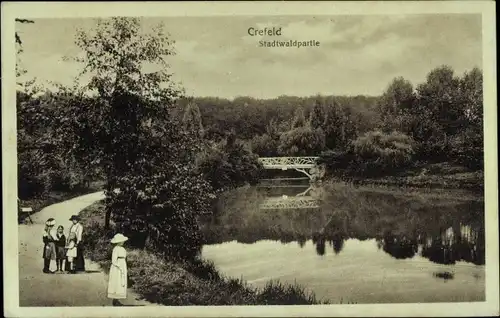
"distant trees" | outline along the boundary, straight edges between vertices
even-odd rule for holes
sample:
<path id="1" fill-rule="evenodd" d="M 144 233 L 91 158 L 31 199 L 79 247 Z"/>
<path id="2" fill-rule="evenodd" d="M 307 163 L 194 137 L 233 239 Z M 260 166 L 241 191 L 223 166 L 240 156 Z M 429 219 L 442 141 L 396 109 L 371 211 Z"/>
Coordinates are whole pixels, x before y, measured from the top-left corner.
<path id="1" fill-rule="evenodd" d="M 361 142 L 367 136 L 385 136 L 390 139 L 396 136 L 405 136 L 411 140 L 412 155 L 409 162 L 431 163 L 447 161 L 467 166 L 473 169 L 481 169 L 483 163 L 482 142 L 482 72 L 477 67 L 458 77 L 449 66 L 442 66 L 430 71 L 424 82 L 415 86 L 403 77 L 394 78 L 380 97 L 344 96 L 279 97 L 274 99 L 262 100 L 240 97 L 233 101 L 217 98 L 194 98 L 199 108 L 207 133 L 206 138 L 216 140 L 215 136 L 223 136 L 225 131 L 233 130 L 240 139 L 247 141 L 253 152 L 261 156 L 286 156 L 325 153 L 324 159 L 331 158 L 345 166 L 347 161 L 352 161 L 354 142 Z M 391 169 L 387 168 L 385 173 L 391 173 Z M 340 160 L 342 154 L 346 157 Z"/>
<path id="2" fill-rule="evenodd" d="M 398 130 L 410 136 L 417 142 L 416 157 L 421 160 L 430 162 L 449 161 L 456 161 L 478 169 L 482 164 L 482 72 L 476 68 L 460 77 L 455 76 L 453 70 L 446 65 L 435 69 L 429 73 L 425 82 L 419 85 L 412 91 L 410 83 L 401 78 L 396 79 L 383 96 L 381 105 L 383 109 L 392 109 L 388 106 L 393 103 L 395 111 L 385 111 L 382 124 L 382 128 L 386 130 Z"/>
<path id="3" fill-rule="evenodd" d="M 463 165 L 473 169 L 482 169 L 483 162 L 482 85 L 482 72 L 477 67 L 461 76 L 456 76 L 450 67 L 443 66 L 430 71 L 425 82 L 418 85 L 414 89 L 412 84 L 402 77 L 394 78 L 378 101 L 376 109 L 381 117 L 377 128 L 359 138 L 348 138 L 348 142 L 336 153 L 329 152 L 324 154 L 323 159 L 331 167 L 340 164 L 345 168 L 347 159 L 351 171 L 367 175 L 368 171 L 390 174 L 417 161 L 431 163 L 446 161 Z M 332 144 L 328 144 L 327 149 L 335 149 Z M 342 134 L 337 132 L 337 136 Z"/>
<path id="4" fill-rule="evenodd" d="M 20 176 L 24 195 L 47 192 L 57 183 L 63 183 L 65 188 L 71 188 L 106 171 L 112 181 L 119 174 L 110 169 L 133 171 L 140 166 L 121 159 L 125 153 L 136 162 L 143 157 L 137 145 L 143 145 L 151 153 L 157 153 L 162 162 L 177 160 L 185 167 L 203 174 L 214 187 L 228 188 L 252 181 L 254 177 L 252 173 L 237 174 L 236 170 L 259 169 L 255 155 L 268 156 L 321 155 L 330 170 L 361 175 L 371 170 L 387 175 L 416 163 L 451 162 L 481 171 L 483 164 L 483 121 L 482 72 L 477 67 L 457 77 L 450 67 L 444 66 L 431 71 L 424 82 L 414 86 L 402 77 L 394 78 L 380 98 L 317 96 L 304 98 L 284 96 L 267 100 L 239 97 L 232 101 L 219 98 L 184 98 L 172 83 L 167 90 L 160 89 L 158 83 L 170 80 L 167 73 L 141 74 L 139 66 L 142 62 L 155 60 L 154 52 L 158 39 L 140 37 L 134 23 L 114 21 L 106 34 L 117 38 L 93 42 L 88 38 L 80 38 L 81 47 L 87 46 L 87 68 L 98 70 L 86 92 L 98 92 L 98 98 L 85 96 L 85 91 L 61 86 L 56 93 L 39 94 L 35 99 L 34 92 L 18 93 Z M 34 150 L 22 150 L 38 145 L 51 143 L 48 157 L 37 155 Z M 228 134 L 231 130 L 235 144 L 243 146 L 237 151 L 227 146 Z M 126 49 L 133 42 L 143 41 L 145 49 Z M 238 154 L 247 161 L 237 162 L 229 158 L 229 153 Z M 209 167 L 218 167 L 219 174 L 210 176 Z M 119 156 L 113 153 L 119 145 L 123 145 Z M 110 31 L 113 27 L 117 30 L 131 28 L 130 32 Z M 109 189 L 116 188 L 117 184 L 109 183 Z M 60 172 L 65 178 L 56 177 Z M 118 47 L 118 43 L 125 43 L 123 47 Z M 223 169 L 228 175 L 222 176 Z"/>
<path id="5" fill-rule="evenodd" d="M 234 130 L 239 139 L 251 141 L 254 137 L 266 134 L 273 140 L 278 140 L 280 134 L 291 130 L 292 126 L 299 127 L 311 120 L 311 113 L 317 101 L 322 108 L 321 113 L 333 112 L 333 114 L 326 114 L 330 118 L 328 122 L 330 127 L 323 126 L 327 143 L 336 144 L 337 133 L 334 129 L 345 131 L 346 141 L 356 135 L 377 128 L 378 114 L 375 110 L 376 97 L 357 96 L 353 97 L 335 96 L 319 96 L 305 97 L 281 96 L 277 98 L 261 100 L 252 98 L 237 98 L 233 101 L 221 98 L 203 97 L 196 97 L 192 99 L 199 107 L 207 139 L 215 140 L 221 139 L 227 131 Z M 269 125 L 274 127 L 273 136 L 269 135 Z M 323 123 L 325 114 L 321 114 L 317 119 Z M 180 104 L 188 104 L 188 99 L 180 102 Z M 328 129 L 333 130 L 328 137 Z M 183 109 L 184 105 L 179 107 Z"/>

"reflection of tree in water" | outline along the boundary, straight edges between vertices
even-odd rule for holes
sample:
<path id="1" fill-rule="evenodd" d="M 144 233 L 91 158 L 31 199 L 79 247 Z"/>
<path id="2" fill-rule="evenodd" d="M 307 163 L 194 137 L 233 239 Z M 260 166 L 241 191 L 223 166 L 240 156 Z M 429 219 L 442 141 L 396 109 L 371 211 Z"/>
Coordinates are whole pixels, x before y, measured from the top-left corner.
<path id="1" fill-rule="evenodd" d="M 477 265 L 483 265 L 485 262 L 484 256 L 485 252 L 484 245 L 484 229 L 474 229 L 469 225 L 460 224 L 458 227 L 450 227 L 444 230 L 442 230 L 439 236 L 432 237 L 428 237 L 422 247 L 422 256 L 427 258 L 433 262 L 441 264 L 454 264 L 458 261 L 464 261 L 476 264 Z"/>
<path id="2" fill-rule="evenodd" d="M 326 223 L 320 231 L 313 234 L 312 240 L 316 247 L 316 251 L 318 255 L 324 255 L 326 248 L 326 240 L 333 248 L 333 252 L 338 255 L 342 249 L 344 245 L 344 241 L 346 237 L 345 233 L 346 221 L 341 213 L 333 213 L 330 217 Z"/>
<path id="3" fill-rule="evenodd" d="M 291 234 L 287 233 L 282 233 L 280 236 L 280 237 L 279 241 L 284 244 L 287 244 L 292 242 L 295 241 L 295 237 Z"/>
<path id="4" fill-rule="evenodd" d="M 314 233 L 312 239 L 314 245 L 315 243 L 317 254 L 321 256 L 325 254 L 325 246 L 326 241 L 325 237 L 323 233 Z"/>
<path id="5" fill-rule="evenodd" d="M 307 240 L 307 237 L 303 235 L 299 235 L 297 238 L 297 241 L 300 247 L 302 248 L 304 247 Z"/>
<path id="6" fill-rule="evenodd" d="M 298 246 L 304 247 L 307 241 L 312 239 L 317 254 L 324 255 L 328 252 L 338 254 L 343 250 L 345 240 L 350 238 L 362 241 L 376 239 L 379 249 L 397 259 L 411 258 L 421 251 L 420 255 L 435 263 L 452 264 L 460 260 L 477 264 L 484 264 L 484 232 L 480 214 L 484 207 L 482 202 L 474 203 L 435 202 L 427 198 L 399 197 L 393 194 L 387 194 L 339 190 L 320 193 L 321 209 L 295 209 L 259 210 L 260 203 L 268 196 L 275 196 L 285 190 L 278 188 L 271 191 L 264 189 L 258 190 L 244 188 L 223 196 L 216 205 L 218 213 L 203 219 L 202 230 L 206 241 L 210 244 L 234 240 L 246 243 L 253 243 L 262 240 L 274 240 L 284 243 L 297 242 Z M 306 195 L 318 196 L 318 189 L 312 188 Z M 287 195 L 294 195 L 296 188 L 287 189 Z M 326 252 L 326 241 L 331 245 Z"/>
<path id="7" fill-rule="evenodd" d="M 345 239 L 343 234 L 338 233 L 330 234 L 330 235 L 323 233 L 315 233 L 312 237 L 313 244 L 315 244 L 317 255 L 325 255 L 326 251 L 326 242 L 328 241 L 332 249 L 335 254 L 339 254 L 342 250 L 344 246 Z"/>
<path id="8" fill-rule="evenodd" d="M 433 262 L 446 265 L 455 264 L 457 258 L 455 254 L 456 251 L 450 246 L 445 245 L 440 237 L 436 239 L 431 239 L 427 244 L 423 246 L 422 251 L 422 256 L 428 259 Z"/>
<path id="9" fill-rule="evenodd" d="M 387 233 L 382 240 L 377 240 L 378 245 L 387 253 L 397 259 L 402 259 L 411 258 L 415 256 L 418 251 L 418 245 L 416 240 L 407 237 L 403 235 L 402 236 L 398 236 L 388 233 Z"/>
<path id="10" fill-rule="evenodd" d="M 333 250 L 335 254 L 339 254 L 342 250 L 344 246 L 344 242 L 345 240 L 343 235 L 339 233 L 335 233 L 330 240 L 330 243 L 333 248 Z"/>

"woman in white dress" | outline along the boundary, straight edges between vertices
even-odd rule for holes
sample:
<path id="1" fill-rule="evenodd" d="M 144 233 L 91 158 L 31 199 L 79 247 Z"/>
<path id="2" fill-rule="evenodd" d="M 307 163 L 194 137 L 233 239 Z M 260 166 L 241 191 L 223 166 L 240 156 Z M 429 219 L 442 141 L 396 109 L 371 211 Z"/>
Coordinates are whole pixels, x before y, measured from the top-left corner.
<path id="1" fill-rule="evenodd" d="M 109 273 L 108 292 L 108 298 L 113 299 L 113 306 L 121 306 L 119 299 L 126 299 L 127 287 L 127 272 L 126 255 L 126 251 L 123 245 L 128 239 L 128 238 L 121 234 L 116 234 L 110 242 L 115 245 L 112 252 L 112 260 Z"/>

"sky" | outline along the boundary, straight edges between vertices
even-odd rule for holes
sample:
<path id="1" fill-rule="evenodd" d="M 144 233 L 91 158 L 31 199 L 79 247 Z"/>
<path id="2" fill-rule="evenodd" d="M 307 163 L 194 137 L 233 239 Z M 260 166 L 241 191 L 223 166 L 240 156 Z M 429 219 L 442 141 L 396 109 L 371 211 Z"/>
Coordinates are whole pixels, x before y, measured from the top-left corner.
<path id="1" fill-rule="evenodd" d="M 459 74 L 476 67 L 482 67 L 481 15 L 468 14 L 433 14 L 429 15 L 290 16 L 214 17 L 184 17 L 144 18 L 141 22 L 144 31 L 161 22 L 174 41 L 176 55 L 167 57 L 174 80 L 182 85 L 189 96 L 215 96 L 229 98 L 240 96 L 249 96 L 257 98 L 274 98 L 282 95 L 309 96 L 318 94 L 333 95 L 380 95 L 394 77 L 401 76 L 415 84 L 423 82 L 428 72 L 441 65 L 449 65 Z M 70 85 L 82 66 L 63 57 L 79 55 L 80 50 L 74 43 L 77 28 L 88 29 L 96 26 L 96 20 L 92 19 L 36 19 L 34 24 L 17 24 L 17 30 L 23 42 L 23 52 L 20 56 L 21 64 L 28 72 L 24 79 L 35 77 L 40 84 L 52 81 Z M 261 40 L 271 41 L 275 40 L 320 41 L 319 47 L 258 47 Z M 250 36 L 247 30 L 251 28 L 282 28 L 281 36 Z"/>

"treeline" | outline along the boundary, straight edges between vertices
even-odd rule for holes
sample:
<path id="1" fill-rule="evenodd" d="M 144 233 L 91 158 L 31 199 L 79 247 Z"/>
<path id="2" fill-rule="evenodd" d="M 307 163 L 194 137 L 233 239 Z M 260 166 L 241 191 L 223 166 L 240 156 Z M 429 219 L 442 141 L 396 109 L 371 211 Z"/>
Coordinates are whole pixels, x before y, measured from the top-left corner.
<path id="1" fill-rule="evenodd" d="M 222 191 L 258 180 L 261 170 L 257 160 L 258 156 L 292 156 L 319 155 L 331 173 L 344 176 L 374 177 L 396 173 L 423 163 L 449 162 L 475 170 L 483 170 L 483 129 L 482 72 L 476 68 L 457 77 L 450 67 L 443 66 L 430 71 L 425 82 L 415 87 L 403 78 L 394 79 L 381 97 L 348 97 L 340 96 L 282 97 L 265 100 L 243 97 L 232 100 L 217 98 L 181 98 L 171 106 L 171 115 L 198 141 L 196 164 L 214 189 Z M 93 133 L 99 125 L 99 116 L 74 120 L 86 109 L 81 105 L 96 105 L 98 97 L 79 96 L 68 88 L 60 87 L 56 92 L 25 91 L 17 93 L 19 170 L 19 194 L 21 198 L 28 198 L 56 190 L 68 190 L 88 184 L 92 180 L 105 178 L 100 161 L 90 154 L 92 138 L 100 138 Z"/>
<path id="2" fill-rule="evenodd" d="M 320 156 L 331 172 L 346 176 L 374 177 L 393 174 L 418 165 L 444 162 L 460 165 L 473 170 L 483 170 L 483 117 L 482 72 L 478 67 L 457 76 L 449 66 L 441 66 L 429 72 L 426 81 L 414 87 L 410 82 L 401 77 L 395 78 L 388 86 L 382 96 L 377 97 L 313 96 L 304 98 L 283 96 L 275 99 L 260 100 L 248 97 L 239 97 L 232 100 L 217 98 L 197 98 L 179 101 L 177 109 L 184 109 L 186 104 L 197 105 L 206 139 L 216 143 L 230 132 L 254 153 L 260 156 Z"/>
<path id="3" fill-rule="evenodd" d="M 366 96 L 313 96 L 307 97 L 282 96 L 272 99 L 258 99 L 250 97 L 237 97 L 232 100 L 215 97 L 198 97 L 179 100 L 179 109 L 183 109 L 190 101 L 198 106 L 207 139 L 217 139 L 226 135 L 228 131 L 234 131 L 237 137 L 243 140 L 248 140 L 260 135 L 269 133 L 270 125 L 275 126 L 270 129 L 278 130 L 282 129 L 289 130 L 299 108 L 305 114 L 309 114 L 318 101 L 328 104 L 335 104 L 342 108 L 343 114 L 353 121 L 359 131 L 364 132 L 375 128 L 373 117 L 378 115 L 375 107 L 378 97 Z"/>

